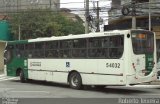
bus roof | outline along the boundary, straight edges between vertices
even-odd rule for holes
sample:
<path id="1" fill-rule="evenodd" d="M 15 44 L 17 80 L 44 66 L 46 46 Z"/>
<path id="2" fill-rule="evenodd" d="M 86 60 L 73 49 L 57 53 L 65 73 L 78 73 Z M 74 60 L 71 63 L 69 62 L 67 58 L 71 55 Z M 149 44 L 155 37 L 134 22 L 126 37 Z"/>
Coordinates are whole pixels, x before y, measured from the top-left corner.
<path id="1" fill-rule="evenodd" d="M 8 41 L 9 44 L 17 44 L 18 43 L 19 44 L 28 43 L 28 40 L 16 40 L 12 41 Z"/>
<path id="2" fill-rule="evenodd" d="M 48 41 L 57 40 L 61 40 L 76 39 L 84 38 L 97 37 L 110 36 L 117 35 L 121 35 L 126 34 L 127 36 L 128 32 L 129 34 L 131 30 L 113 30 L 111 31 L 102 32 L 90 33 L 86 34 L 72 35 L 72 34 L 65 36 L 56 36 L 58 37 L 54 36 L 50 37 L 45 37 L 33 39 L 25 40 L 20 40 L 8 41 L 10 45 L 11 44 L 15 44 L 19 43 L 18 44 L 31 42 L 35 42 Z M 135 30 L 144 31 L 149 31 L 147 30 L 139 29 L 135 29 Z"/>
<path id="3" fill-rule="evenodd" d="M 42 36 L 42 38 L 30 39 L 29 38 L 28 42 L 35 42 L 44 41 L 59 40 L 75 39 L 86 38 L 93 37 L 97 37 L 110 36 L 117 35 L 121 35 L 125 33 L 131 31 L 129 30 L 116 30 L 112 31 L 103 32 L 91 33 L 87 34 L 73 35 L 72 34 L 65 36 L 60 36 L 54 37 L 56 36 L 43 38 Z"/>

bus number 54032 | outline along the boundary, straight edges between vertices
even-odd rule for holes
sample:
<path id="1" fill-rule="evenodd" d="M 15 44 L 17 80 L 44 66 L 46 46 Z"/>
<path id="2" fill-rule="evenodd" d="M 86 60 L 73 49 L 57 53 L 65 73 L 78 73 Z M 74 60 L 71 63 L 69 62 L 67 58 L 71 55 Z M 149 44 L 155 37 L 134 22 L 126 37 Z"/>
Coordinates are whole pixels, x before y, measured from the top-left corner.
<path id="1" fill-rule="evenodd" d="M 109 68 L 109 67 L 112 68 L 120 68 L 120 63 L 106 63 L 106 67 Z"/>

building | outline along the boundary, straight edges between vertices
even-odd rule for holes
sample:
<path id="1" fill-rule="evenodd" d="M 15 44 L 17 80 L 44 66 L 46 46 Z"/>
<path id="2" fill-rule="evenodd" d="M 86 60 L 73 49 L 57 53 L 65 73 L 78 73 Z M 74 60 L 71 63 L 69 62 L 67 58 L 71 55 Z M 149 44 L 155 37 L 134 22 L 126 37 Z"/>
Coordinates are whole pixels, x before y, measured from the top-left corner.
<path id="1" fill-rule="evenodd" d="M 135 16 L 136 18 L 136 28 L 143 29 L 149 29 L 149 10 L 151 14 L 151 30 L 155 32 L 156 33 L 157 45 L 157 56 L 160 57 L 160 1 L 158 0 L 150 0 L 150 2 L 149 4 L 149 0 L 112 0 L 112 5 L 110 10 L 109 11 L 109 25 L 105 26 L 105 32 L 106 30 L 121 29 L 131 29 L 132 27 L 132 18 Z M 123 15 L 122 13 L 122 9 L 123 7 L 127 7 L 130 12 L 126 15 Z M 136 14 L 137 15 L 134 15 L 133 11 L 133 9 Z M 134 4 L 135 1 L 135 6 Z"/>
<path id="2" fill-rule="evenodd" d="M 48 9 L 48 8 L 53 10 L 54 11 L 58 11 L 60 8 L 60 0 L 0 0 L 0 70 L 3 70 L 4 68 L 4 51 L 6 43 L 6 41 L 10 41 L 11 35 L 8 30 L 9 30 L 9 25 L 7 21 L 5 21 L 8 17 L 9 19 L 8 15 L 9 13 L 13 13 L 22 12 L 28 9 Z"/>
<path id="3" fill-rule="evenodd" d="M 112 6 L 110 10 L 109 11 L 109 24 L 110 25 L 106 26 L 106 30 L 119 29 L 128 29 L 132 28 L 132 19 L 133 15 L 132 14 L 132 10 L 133 8 L 131 6 L 133 1 L 137 1 L 135 8 L 136 14 L 136 20 L 137 20 L 136 24 L 136 28 L 147 29 L 149 28 L 149 0 L 112 0 Z M 159 30 L 160 22 L 160 7 L 159 9 L 160 4 L 159 0 L 150 0 L 150 4 L 151 18 L 152 25 L 151 26 L 152 30 L 157 33 L 157 39 L 160 39 L 160 31 L 157 30 Z M 122 8 L 124 7 L 128 7 L 130 9 L 130 13 L 127 15 L 122 15 Z"/>
<path id="4" fill-rule="evenodd" d="M 132 5 L 133 7 L 132 2 L 135 1 L 136 1 L 136 5 L 135 8 L 137 24 L 136 28 L 139 28 L 148 29 L 149 15 L 149 0 L 112 0 L 112 6 L 110 10 L 109 11 L 109 25 L 112 25 L 117 24 L 111 28 L 109 27 L 107 27 L 108 30 L 115 29 L 121 29 L 132 28 L 132 9 L 133 11 Z M 155 30 L 157 33 L 157 26 L 159 26 L 160 12 L 160 7 L 159 9 L 160 4 L 159 0 L 150 0 L 150 7 L 152 19 L 152 30 Z M 122 15 L 122 8 L 124 7 L 128 7 L 130 12 L 128 15 Z M 159 32 L 157 38 L 160 39 L 160 34 Z M 155 27 L 156 25 L 156 29 Z M 122 26 L 119 26 L 120 25 Z"/>
<path id="5" fill-rule="evenodd" d="M 12 40 L 12 37 L 9 31 L 7 30 L 9 30 L 9 26 L 8 22 L 4 20 L 0 20 L 0 71 L 4 69 L 4 50 L 6 45 L 6 41 L 8 41 Z"/>
<path id="6" fill-rule="evenodd" d="M 49 8 L 55 10 L 59 10 L 60 6 L 60 0 L 0 0 L 0 12 L 3 13 L 7 13 L 11 12 L 22 11 L 28 9 L 37 9 L 41 8 L 41 9 L 45 8 L 43 9 Z"/>

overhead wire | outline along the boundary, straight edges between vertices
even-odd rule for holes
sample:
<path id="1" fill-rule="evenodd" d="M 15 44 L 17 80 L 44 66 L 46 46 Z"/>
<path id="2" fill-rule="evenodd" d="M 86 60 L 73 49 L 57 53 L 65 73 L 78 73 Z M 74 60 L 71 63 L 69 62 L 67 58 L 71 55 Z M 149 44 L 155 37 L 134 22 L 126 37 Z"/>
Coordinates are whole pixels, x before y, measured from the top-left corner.
<path id="1" fill-rule="evenodd" d="M 29 5 L 21 5 L 20 4 L 19 9 L 16 10 L 17 6 L 11 6 L 13 5 L 8 6 L 2 5 L 4 6 L 0 6 L 0 10 L 1 8 L 0 13 L 2 14 L 7 12 L 8 13 L 20 13 L 25 11 L 25 9 L 21 9 L 20 11 L 20 8 L 24 8 L 28 6 Z M 105 5 L 101 7 L 100 8 L 100 13 L 104 14 L 102 13 L 104 13 L 108 14 L 106 13 L 111 9 L 117 11 L 115 10 L 120 11 L 120 8 L 121 8 L 124 6 L 130 5 L 132 3 L 130 2 L 128 3 L 127 3 L 123 5 L 119 6 L 121 7 L 119 8 L 115 7 L 110 7 L 112 6 Z M 140 3 L 136 4 L 137 6 L 137 12 L 143 14 L 143 15 L 148 13 L 148 11 L 146 12 L 141 9 L 145 9 L 148 10 L 148 7 L 142 6 L 140 5 L 149 4 L 147 3 Z M 82 15 L 84 15 L 84 13 L 82 13 L 86 11 L 85 8 L 69 8 L 71 12 L 77 12 L 77 14 Z M 121 12 L 117 14 L 114 14 L 114 16 L 108 15 L 104 16 L 104 15 L 100 17 L 104 18 L 102 17 L 108 18 L 112 18 L 116 17 L 114 18 L 120 17 L 122 16 Z M 160 10 L 160 7 L 155 6 L 151 6 L 151 9 L 153 10 L 157 10 L 156 12 L 154 11 L 155 12 L 152 11 L 152 13 L 160 14 L 160 12 L 158 10 Z M 63 3 L 57 3 L 57 5 L 66 4 L 66 5 L 69 4 L 77 3 L 80 4 L 84 4 L 84 2 L 67 2 Z M 37 4 L 33 5 L 30 5 L 31 8 L 32 6 L 34 10 L 34 7 L 38 5 L 41 6 L 48 6 L 48 7 L 51 5 L 47 4 Z M 92 8 L 91 6 L 90 11 L 94 11 L 96 10 L 93 6 Z M 150 3 L 154 5 L 155 4 L 160 4 L 160 2 L 156 2 L 154 3 Z M 35 12 L 41 12 L 40 10 L 36 10 Z M 56 11 L 51 11 L 54 12 L 58 12 Z M 57 11 L 60 12 L 64 12 L 62 11 Z M 16 11 L 13 10 L 15 9 Z"/>

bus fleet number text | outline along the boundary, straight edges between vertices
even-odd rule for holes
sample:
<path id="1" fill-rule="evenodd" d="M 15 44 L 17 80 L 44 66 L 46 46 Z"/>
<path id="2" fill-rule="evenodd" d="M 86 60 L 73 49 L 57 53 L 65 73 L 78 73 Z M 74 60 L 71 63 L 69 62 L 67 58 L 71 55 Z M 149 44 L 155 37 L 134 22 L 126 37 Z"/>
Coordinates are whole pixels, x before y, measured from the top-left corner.
<path id="1" fill-rule="evenodd" d="M 120 68 L 120 63 L 106 63 L 106 67 L 109 68 L 109 67 L 112 68 Z"/>

